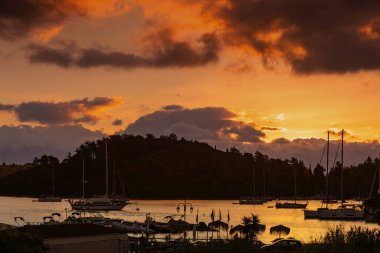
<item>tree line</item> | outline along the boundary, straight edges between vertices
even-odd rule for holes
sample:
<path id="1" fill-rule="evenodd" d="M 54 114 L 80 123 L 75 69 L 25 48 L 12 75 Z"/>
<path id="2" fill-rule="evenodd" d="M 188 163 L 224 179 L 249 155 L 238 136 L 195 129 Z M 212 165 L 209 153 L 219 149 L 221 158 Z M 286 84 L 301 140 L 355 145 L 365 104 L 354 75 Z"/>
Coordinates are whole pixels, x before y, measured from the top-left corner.
<path id="1" fill-rule="evenodd" d="M 85 196 L 103 195 L 105 191 L 106 141 L 108 149 L 109 185 L 109 192 L 119 195 L 125 195 L 132 198 L 183 198 L 220 199 L 236 199 L 242 196 L 250 196 L 293 197 L 294 193 L 295 179 L 297 183 L 297 196 L 304 197 L 323 196 L 325 189 L 325 168 L 319 164 L 314 168 L 305 165 L 303 161 L 294 158 L 288 159 L 275 159 L 259 152 L 253 153 L 243 153 L 233 147 L 225 151 L 214 148 L 207 144 L 178 138 L 174 135 L 156 137 L 150 134 L 143 136 L 128 135 L 124 134 L 87 142 L 79 146 L 74 154 L 68 154 L 64 160 L 60 161 L 55 157 L 46 155 L 37 158 L 29 165 L 27 170 L 17 170 L 13 173 L 0 177 L 0 194 L 5 195 L 28 196 L 35 196 L 52 193 L 52 175 L 54 169 L 55 195 L 66 197 L 79 197 L 82 193 L 82 168 L 84 163 L 85 179 Z M 380 160 L 368 158 L 361 165 L 344 167 L 344 193 L 346 198 L 361 197 L 368 197 L 372 188 L 377 189 L 379 181 L 373 181 L 376 169 Z M 330 169 L 329 176 L 329 192 L 333 195 L 340 197 L 341 164 L 337 163 L 335 167 Z"/>

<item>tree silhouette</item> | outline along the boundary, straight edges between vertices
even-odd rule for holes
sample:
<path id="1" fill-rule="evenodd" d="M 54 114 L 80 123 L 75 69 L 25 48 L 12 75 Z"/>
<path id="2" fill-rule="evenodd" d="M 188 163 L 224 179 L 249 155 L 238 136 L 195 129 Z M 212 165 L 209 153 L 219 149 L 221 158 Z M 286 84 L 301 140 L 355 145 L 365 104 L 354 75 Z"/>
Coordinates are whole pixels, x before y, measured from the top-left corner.
<path id="1" fill-rule="evenodd" d="M 236 227 L 231 228 L 230 233 L 234 234 L 238 232 L 243 235 L 245 240 L 255 241 L 257 240 L 257 236 L 266 229 L 266 226 L 260 223 L 261 222 L 259 217 L 260 216 L 255 214 L 251 214 L 251 216 L 244 216 L 240 225 L 234 226 Z"/>
<path id="2" fill-rule="evenodd" d="M 253 194 L 252 173 L 252 168 L 255 168 L 255 189 L 256 195 L 278 197 L 294 197 L 294 169 L 297 174 L 297 196 L 307 197 L 325 193 L 325 181 L 324 168 L 318 164 L 313 171 L 306 167 L 303 162 L 295 158 L 288 160 L 270 158 L 258 151 L 253 154 L 249 153 L 242 153 L 232 146 L 227 153 L 203 143 L 181 139 L 174 135 L 156 137 L 150 134 L 145 137 L 125 134 L 107 137 L 108 149 L 108 161 L 111 168 L 114 160 L 116 167 L 117 183 L 115 189 L 117 194 L 125 194 L 129 197 L 136 198 L 173 198 L 236 199 Z M 84 159 L 87 185 L 86 183 L 86 196 L 105 194 L 105 138 L 94 141 L 88 141 L 79 146 L 74 153 L 69 155 L 60 163 L 56 157 L 45 155 L 34 159 L 33 163 L 22 166 L 10 165 L 0 166 L 0 194 L 11 195 L 36 196 L 50 192 L 51 172 L 51 166 L 54 165 L 55 177 L 55 192 L 57 196 L 68 197 L 79 197 L 81 193 L 82 163 Z M 377 159 L 368 159 L 359 165 L 344 167 L 344 196 L 349 197 L 368 197 L 378 161 Z M 340 196 L 340 177 L 339 162 L 337 168 L 331 170 L 330 174 L 333 184 L 331 193 Z M 108 186 L 112 189 L 112 175 Z M 375 190 L 378 186 L 378 180 L 374 185 Z"/>

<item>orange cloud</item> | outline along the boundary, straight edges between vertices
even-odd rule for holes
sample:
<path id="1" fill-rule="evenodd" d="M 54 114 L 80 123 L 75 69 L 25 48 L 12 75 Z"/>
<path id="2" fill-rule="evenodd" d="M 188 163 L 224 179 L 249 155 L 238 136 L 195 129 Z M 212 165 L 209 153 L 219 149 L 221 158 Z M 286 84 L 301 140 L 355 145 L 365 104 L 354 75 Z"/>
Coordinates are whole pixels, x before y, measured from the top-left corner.
<path id="1" fill-rule="evenodd" d="M 332 128 L 331 127 L 328 131 L 330 134 L 330 136 L 336 136 L 340 137 L 342 132 L 342 129 Z M 353 134 L 351 130 L 344 129 L 343 132 L 344 136 L 354 137 L 353 136 Z"/>
<path id="2" fill-rule="evenodd" d="M 64 25 L 61 25 L 63 24 L 48 28 L 35 28 L 32 34 L 33 39 L 37 41 L 47 43 L 51 39 L 59 34 L 64 27 Z"/>
<path id="3" fill-rule="evenodd" d="M 82 0 L 80 1 L 76 1 L 76 5 L 88 15 L 88 16 L 93 17 L 106 17 L 115 15 L 119 15 L 123 14 L 131 9 L 132 5 L 128 0 L 128 2 L 124 0 Z"/>
<path id="4" fill-rule="evenodd" d="M 378 19 L 376 18 L 372 18 L 367 24 L 360 27 L 359 26 L 358 32 L 366 38 L 369 39 L 380 39 L 380 23 Z"/>

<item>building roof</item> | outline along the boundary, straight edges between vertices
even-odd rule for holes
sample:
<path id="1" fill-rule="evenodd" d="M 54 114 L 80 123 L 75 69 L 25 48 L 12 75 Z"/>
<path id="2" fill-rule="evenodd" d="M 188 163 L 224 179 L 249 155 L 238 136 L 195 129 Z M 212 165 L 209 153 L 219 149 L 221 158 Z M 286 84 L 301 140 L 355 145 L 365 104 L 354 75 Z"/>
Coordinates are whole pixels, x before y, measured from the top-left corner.
<path id="1" fill-rule="evenodd" d="M 12 225 L 1 223 L 0 224 L 0 232 L 2 230 L 6 230 L 15 228 L 17 227 Z"/>

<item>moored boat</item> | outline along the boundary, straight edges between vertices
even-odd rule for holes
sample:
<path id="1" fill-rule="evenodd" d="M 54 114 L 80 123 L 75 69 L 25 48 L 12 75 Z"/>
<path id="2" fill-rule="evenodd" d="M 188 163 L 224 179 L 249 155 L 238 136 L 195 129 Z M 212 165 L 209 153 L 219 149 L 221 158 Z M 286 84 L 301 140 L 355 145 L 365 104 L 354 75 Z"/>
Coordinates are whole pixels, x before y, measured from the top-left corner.
<path id="1" fill-rule="evenodd" d="M 69 202 L 73 210 L 92 210 L 103 211 L 122 210 L 128 203 L 129 202 L 118 200 L 116 200 L 108 198 L 91 198 L 87 199 L 83 199 L 76 201 L 69 200 Z"/>
<path id="2" fill-rule="evenodd" d="M 291 209 L 304 209 L 307 207 L 308 203 L 308 201 L 305 203 L 297 203 L 297 173 L 296 167 L 297 165 L 293 163 L 294 169 L 294 202 L 286 202 L 280 203 L 282 202 L 276 202 L 275 206 L 276 208 Z M 291 162 L 290 164 L 292 164 Z"/>
<path id="3" fill-rule="evenodd" d="M 62 200 L 62 198 L 61 197 L 51 196 L 44 195 L 40 196 L 37 200 L 39 202 L 61 202 Z"/>
<path id="4" fill-rule="evenodd" d="M 360 207 L 362 206 L 351 204 L 345 204 L 340 207 L 335 209 L 331 209 L 321 210 L 320 213 L 319 218 L 322 220 L 361 220 L 365 218 L 364 215 L 364 210 Z"/>
<path id="5" fill-rule="evenodd" d="M 326 200 L 328 199 L 325 199 L 321 201 L 321 203 L 328 204 L 334 204 L 338 203 L 338 200 L 334 200 L 330 199 Z"/>
<path id="6" fill-rule="evenodd" d="M 105 186 L 105 196 L 99 197 L 89 198 L 85 198 L 85 190 L 84 183 L 85 185 L 85 180 L 84 159 L 82 162 L 82 198 L 79 200 L 73 201 L 75 200 L 68 200 L 71 206 L 72 210 L 76 210 L 105 211 L 118 211 L 123 209 L 129 202 L 125 198 L 115 197 L 109 197 L 108 190 L 108 158 L 107 141 L 105 138 L 105 167 L 106 171 Z"/>
<path id="7" fill-rule="evenodd" d="M 344 130 L 342 128 L 341 135 L 341 206 L 337 208 L 329 208 L 328 205 L 330 203 L 336 203 L 339 201 L 333 200 L 328 199 L 328 192 L 329 186 L 328 188 L 329 164 L 329 133 L 328 131 L 327 146 L 326 144 L 327 150 L 327 161 L 326 184 L 326 198 L 323 202 L 327 206 L 324 208 L 319 208 L 316 210 L 304 210 L 304 218 L 307 219 L 315 218 L 323 220 L 361 220 L 365 218 L 363 209 L 361 205 L 349 204 L 345 204 L 343 188 L 343 145 L 344 143 L 343 138 L 344 134 Z"/>
<path id="8" fill-rule="evenodd" d="M 265 201 L 265 200 L 260 199 L 253 197 L 241 197 L 239 200 L 239 204 L 242 205 L 260 205 L 266 202 Z"/>
<path id="9" fill-rule="evenodd" d="M 41 195 L 36 201 L 36 202 L 61 202 L 63 198 L 55 196 L 55 186 L 54 169 L 54 165 L 51 166 L 52 170 L 52 195 Z M 33 202 L 35 202 L 35 201 L 34 199 Z"/>
<path id="10" fill-rule="evenodd" d="M 287 209 L 285 208 L 292 209 L 305 209 L 307 207 L 308 203 L 299 203 L 293 202 L 295 203 L 290 202 L 286 202 L 282 203 L 281 202 L 277 202 L 275 205 L 276 208 L 282 208 Z"/>
<path id="11" fill-rule="evenodd" d="M 251 196 L 249 196 L 241 197 L 239 200 L 239 204 L 242 205 L 261 205 L 266 202 L 266 200 L 262 198 L 259 198 L 255 197 L 256 193 L 255 178 L 255 168 L 253 165 L 252 170 L 252 181 Z M 252 193 L 253 191 L 253 195 L 252 197 Z"/>
<path id="12" fill-rule="evenodd" d="M 304 218 L 307 219 L 319 219 L 320 217 L 320 212 L 323 210 L 328 210 L 328 208 L 321 207 L 316 210 L 304 210 Z"/>

